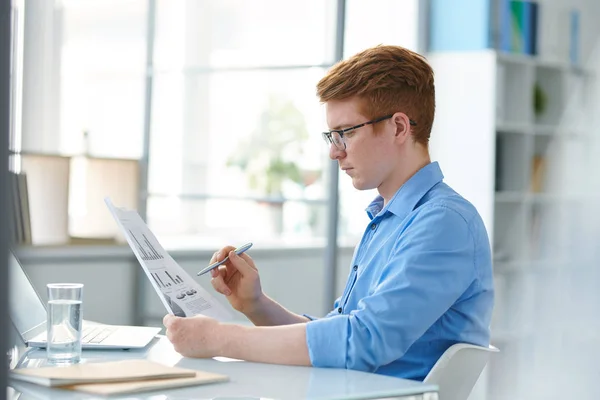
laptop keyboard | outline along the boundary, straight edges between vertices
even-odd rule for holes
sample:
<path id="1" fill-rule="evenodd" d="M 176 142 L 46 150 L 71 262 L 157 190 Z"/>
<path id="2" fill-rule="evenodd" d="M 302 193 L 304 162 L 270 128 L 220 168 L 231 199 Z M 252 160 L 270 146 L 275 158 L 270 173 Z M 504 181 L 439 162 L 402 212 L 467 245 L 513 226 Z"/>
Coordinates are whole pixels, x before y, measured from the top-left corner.
<path id="1" fill-rule="evenodd" d="M 82 343 L 87 343 L 96 344 L 100 343 L 113 333 L 117 328 L 102 326 L 88 326 L 83 329 L 82 336 Z"/>

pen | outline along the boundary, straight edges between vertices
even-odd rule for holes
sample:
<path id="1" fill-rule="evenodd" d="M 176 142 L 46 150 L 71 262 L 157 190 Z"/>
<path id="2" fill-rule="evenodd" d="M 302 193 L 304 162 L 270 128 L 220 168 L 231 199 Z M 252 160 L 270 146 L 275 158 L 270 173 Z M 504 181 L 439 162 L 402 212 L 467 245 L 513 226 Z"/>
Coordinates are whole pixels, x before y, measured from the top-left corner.
<path id="1" fill-rule="evenodd" d="M 197 273 L 197 277 L 205 274 L 223 264 L 227 262 L 229 258 L 227 255 L 222 261 L 216 262 L 210 265 Z M 247 243 L 239 247 L 234 250 L 235 254 L 239 255 L 243 253 L 252 247 L 253 243 Z"/>

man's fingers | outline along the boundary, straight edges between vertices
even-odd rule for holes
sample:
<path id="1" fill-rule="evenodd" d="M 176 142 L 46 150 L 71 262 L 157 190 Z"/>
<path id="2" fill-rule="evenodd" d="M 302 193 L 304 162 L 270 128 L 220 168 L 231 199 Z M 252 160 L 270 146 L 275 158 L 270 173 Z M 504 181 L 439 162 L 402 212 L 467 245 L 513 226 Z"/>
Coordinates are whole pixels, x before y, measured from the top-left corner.
<path id="1" fill-rule="evenodd" d="M 211 263 L 214 262 L 222 261 L 228 254 L 230 251 L 235 249 L 235 247 L 231 246 L 226 246 L 224 247 L 218 251 L 216 253 L 214 261 L 211 261 Z"/>
<path id="2" fill-rule="evenodd" d="M 211 279 L 211 283 L 214 289 L 218 292 L 226 296 L 227 296 L 231 295 L 231 291 L 225 283 L 224 280 L 223 274 L 219 274 L 218 276 L 214 277 Z"/>
<path id="3" fill-rule="evenodd" d="M 220 250 L 215 252 L 212 256 L 209 262 L 209 265 L 213 264 L 213 263 L 222 261 L 227 255 L 231 250 L 236 249 L 232 246 L 226 246 Z M 217 274 L 218 276 L 220 271 L 214 269 L 210 271 L 211 275 L 213 278 L 217 276 Z M 221 271 L 225 271 L 224 267 L 219 268 Z"/>
<path id="4" fill-rule="evenodd" d="M 212 277 L 214 278 L 219 276 L 226 280 L 228 276 L 232 274 L 234 270 L 232 271 L 228 270 L 226 263 L 215 268 L 210 271 Z"/>
<path id="5" fill-rule="evenodd" d="M 257 269 L 253 260 L 249 255 L 244 252 L 239 256 L 246 261 L 249 265 L 251 267 L 256 271 L 257 271 Z"/>
<path id="6" fill-rule="evenodd" d="M 164 316 L 163 321 L 163 325 L 167 328 L 169 328 L 176 317 L 170 314 L 168 314 Z"/>
<path id="7" fill-rule="evenodd" d="M 243 254 L 239 257 L 234 251 L 230 251 L 229 256 L 230 263 L 242 276 L 246 276 L 256 274 L 257 271 L 255 267 L 251 266 L 251 262 L 253 265 L 253 261 L 247 255 Z"/>

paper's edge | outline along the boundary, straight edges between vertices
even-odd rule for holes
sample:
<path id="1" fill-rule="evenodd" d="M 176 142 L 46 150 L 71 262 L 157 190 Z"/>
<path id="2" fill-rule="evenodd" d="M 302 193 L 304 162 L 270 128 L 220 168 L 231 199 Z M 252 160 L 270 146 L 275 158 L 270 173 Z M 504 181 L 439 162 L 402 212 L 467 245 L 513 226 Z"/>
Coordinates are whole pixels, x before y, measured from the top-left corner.
<path id="1" fill-rule="evenodd" d="M 121 231 L 121 233 L 127 241 L 128 245 L 136 257 L 137 260 L 149 281 L 159 298 L 161 302 L 165 307 L 169 314 L 174 315 L 173 311 L 169 305 L 164 295 L 150 274 L 150 271 L 142 265 L 143 263 L 140 255 L 134 243 L 132 243 L 132 239 L 125 232 L 126 230 L 116 212 L 117 208 L 113 204 L 109 197 L 106 197 L 104 200 L 113 218 L 118 225 Z"/>

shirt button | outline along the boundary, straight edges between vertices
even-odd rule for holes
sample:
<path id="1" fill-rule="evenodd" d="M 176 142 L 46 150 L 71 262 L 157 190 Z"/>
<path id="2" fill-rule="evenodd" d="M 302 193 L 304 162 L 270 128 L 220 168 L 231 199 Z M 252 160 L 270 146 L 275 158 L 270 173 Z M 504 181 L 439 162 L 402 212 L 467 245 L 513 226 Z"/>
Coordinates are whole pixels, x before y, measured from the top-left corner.
<path id="1" fill-rule="evenodd" d="M 337 312 L 341 314 L 342 312 L 342 308 L 340 306 L 337 311 L 339 311 Z"/>
<path id="2" fill-rule="evenodd" d="M 358 265 L 354 265 L 353 270 L 356 271 L 357 271 L 358 267 Z"/>
<path id="3" fill-rule="evenodd" d="M 371 230 L 375 230 L 376 229 L 376 225 L 374 222 L 371 226 Z"/>

